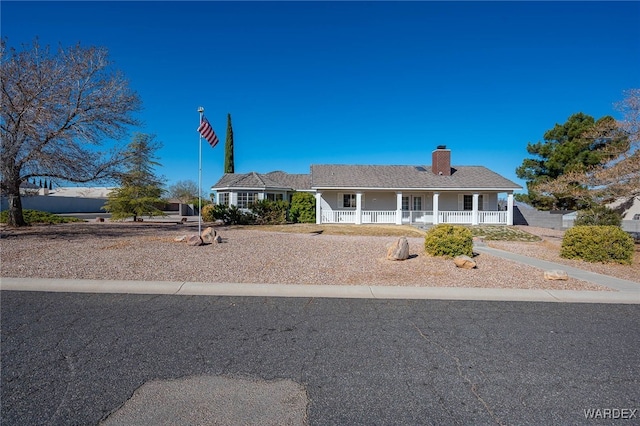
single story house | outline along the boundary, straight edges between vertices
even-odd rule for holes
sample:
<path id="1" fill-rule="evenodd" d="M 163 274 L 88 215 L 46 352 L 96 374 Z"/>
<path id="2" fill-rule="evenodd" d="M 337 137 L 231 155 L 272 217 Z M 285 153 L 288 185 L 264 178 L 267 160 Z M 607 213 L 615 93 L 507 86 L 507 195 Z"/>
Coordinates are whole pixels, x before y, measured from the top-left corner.
<path id="1" fill-rule="evenodd" d="M 288 174 L 283 172 L 235 174 L 225 174 L 211 189 L 217 203 L 247 208 L 252 201 L 261 199 L 288 200 L 295 191 L 304 191 L 312 193 L 316 196 L 316 220 L 317 224 L 336 223 L 369 224 L 374 223 L 399 224 L 494 224 L 513 225 L 513 192 L 523 187 L 482 166 L 451 166 L 451 151 L 444 146 L 439 146 L 432 152 L 432 166 L 382 165 L 312 165 L 310 174 Z M 499 194 L 506 194 L 506 207 L 499 206 Z"/>

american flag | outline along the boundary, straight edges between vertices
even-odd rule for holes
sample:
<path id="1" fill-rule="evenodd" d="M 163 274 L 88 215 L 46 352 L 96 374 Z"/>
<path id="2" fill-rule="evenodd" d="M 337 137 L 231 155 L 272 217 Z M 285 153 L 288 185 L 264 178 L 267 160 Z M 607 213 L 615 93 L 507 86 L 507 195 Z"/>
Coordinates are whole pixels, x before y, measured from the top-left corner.
<path id="1" fill-rule="evenodd" d="M 210 147 L 215 147 L 219 140 L 214 130 L 206 118 L 203 116 L 201 123 L 197 130 L 208 142 L 212 146 Z"/>

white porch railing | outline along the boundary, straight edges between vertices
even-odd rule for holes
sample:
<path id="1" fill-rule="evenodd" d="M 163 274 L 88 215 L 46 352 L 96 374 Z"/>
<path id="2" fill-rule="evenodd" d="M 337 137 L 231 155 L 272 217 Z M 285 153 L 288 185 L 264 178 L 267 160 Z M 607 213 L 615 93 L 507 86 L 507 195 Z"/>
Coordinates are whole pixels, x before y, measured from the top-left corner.
<path id="1" fill-rule="evenodd" d="M 507 224 L 507 211 L 478 211 L 478 220 L 479 224 Z"/>
<path id="2" fill-rule="evenodd" d="M 362 211 L 362 223 L 379 223 L 394 224 L 396 216 L 396 211 Z"/>
<path id="3" fill-rule="evenodd" d="M 406 223 L 413 224 L 413 223 L 432 224 L 433 222 L 433 211 L 402 211 L 402 223 Z"/>
<path id="4" fill-rule="evenodd" d="M 356 211 L 352 210 L 322 210 L 322 223 L 356 223 Z M 396 223 L 396 211 L 375 211 L 363 210 L 361 217 L 362 224 L 370 224 L 381 223 L 392 224 Z M 472 224 L 473 213 L 470 211 L 438 211 L 438 223 L 459 224 Z M 434 224 L 434 215 L 432 211 L 402 211 L 402 223 L 415 224 L 413 223 L 428 224 Z M 508 216 L 507 211 L 478 211 L 478 224 L 489 224 L 506 225 Z"/>
<path id="5" fill-rule="evenodd" d="M 355 223 L 355 211 L 351 210 L 338 210 L 328 211 L 322 210 L 322 223 Z"/>
<path id="6" fill-rule="evenodd" d="M 438 215 L 438 223 L 459 224 L 472 224 L 472 211 L 440 211 Z"/>

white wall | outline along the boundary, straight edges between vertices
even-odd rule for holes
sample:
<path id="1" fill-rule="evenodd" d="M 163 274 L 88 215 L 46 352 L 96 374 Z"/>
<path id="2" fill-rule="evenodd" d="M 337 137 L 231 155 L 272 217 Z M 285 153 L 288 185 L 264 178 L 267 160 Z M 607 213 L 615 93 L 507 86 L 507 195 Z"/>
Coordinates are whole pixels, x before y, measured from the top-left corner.
<path id="1" fill-rule="evenodd" d="M 52 213 L 103 213 L 106 212 L 100 208 L 108 201 L 105 199 L 73 197 L 50 196 L 25 196 L 21 197 L 22 205 L 23 209 L 37 210 Z M 0 201 L 0 209 L 4 211 L 8 209 L 8 199 L 4 197 Z"/>

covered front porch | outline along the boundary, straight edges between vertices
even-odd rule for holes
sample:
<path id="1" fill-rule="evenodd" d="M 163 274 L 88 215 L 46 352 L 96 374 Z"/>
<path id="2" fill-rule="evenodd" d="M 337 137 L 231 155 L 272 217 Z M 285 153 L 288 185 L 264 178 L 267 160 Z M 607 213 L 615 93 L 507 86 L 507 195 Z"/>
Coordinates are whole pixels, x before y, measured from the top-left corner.
<path id="1" fill-rule="evenodd" d="M 513 194 L 508 192 L 506 206 L 499 208 L 497 193 L 449 193 L 443 194 L 439 192 L 427 193 L 411 193 L 395 192 L 395 209 L 389 209 L 390 205 L 389 193 L 377 192 L 353 192 L 316 192 L 316 223 L 321 224 L 414 224 L 421 225 L 454 224 L 479 225 L 485 224 L 500 225 L 513 225 Z M 371 209 L 377 204 L 382 207 L 386 203 L 386 209 Z M 429 209 L 420 209 L 423 205 Z M 450 209 L 455 206 L 458 210 Z"/>

